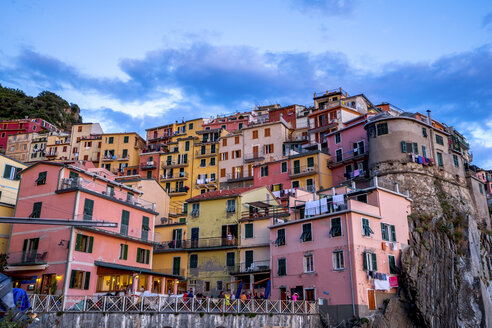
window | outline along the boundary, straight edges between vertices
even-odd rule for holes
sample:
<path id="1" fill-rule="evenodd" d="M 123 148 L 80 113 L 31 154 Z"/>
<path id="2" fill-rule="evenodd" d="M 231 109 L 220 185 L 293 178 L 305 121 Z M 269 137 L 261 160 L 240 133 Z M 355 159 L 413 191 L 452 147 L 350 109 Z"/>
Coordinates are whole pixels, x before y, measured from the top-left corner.
<path id="1" fill-rule="evenodd" d="M 35 181 L 37 185 L 42 185 L 46 184 L 47 172 L 48 171 L 43 171 L 45 172 L 39 172 L 38 177 Z"/>
<path id="2" fill-rule="evenodd" d="M 222 146 L 227 146 L 227 138 L 223 138 L 225 139 L 222 139 Z"/>
<path id="3" fill-rule="evenodd" d="M 197 268 L 198 266 L 198 254 L 191 254 L 190 257 L 190 268 Z"/>
<path id="4" fill-rule="evenodd" d="M 437 134 L 436 135 L 436 143 L 440 145 L 444 145 L 443 137 Z"/>
<path id="5" fill-rule="evenodd" d="M 305 255 L 303 261 L 304 273 L 309 273 L 314 272 L 313 255 L 311 254 L 307 255 Z"/>
<path id="6" fill-rule="evenodd" d="M 245 225 L 245 238 L 253 238 L 253 223 L 248 223 L 246 224 Z"/>
<path id="7" fill-rule="evenodd" d="M 336 133 L 335 136 L 335 143 L 337 144 L 341 142 L 341 135 L 340 133 Z"/>
<path id="8" fill-rule="evenodd" d="M 218 291 L 222 291 L 223 287 L 223 285 L 222 281 L 217 281 L 216 284 L 216 288 Z"/>
<path id="9" fill-rule="evenodd" d="M 264 136 L 266 137 L 270 137 L 270 128 L 266 128 L 264 131 Z"/>
<path id="10" fill-rule="evenodd" d="M 83 216 L 83 220 L 92 220 L 93 214 L 94 201 L 86 198 L 84 204 Z"/>
<path id="11" fill-rule="evenodd" d="M 252 133 L 252 139 L 258 139 L 258 131 L 257 130 L 253 130 Z"/>
<path id="12" fill-rule="evenodd" d="M 234 150 L 232 153 L 232 157 L 235 158 L 241 158 L 241 150 Z"/>
<path id="13" fill-rule="evenodd" d="M 232 213 L 236 211 L 236 203 L 235 199 L 229 199 L 231 200 L 227 200 L 227 210 L 226 208 L 227 213 Z"/>
<path id="14" fill-rule="evenodd" d="M 264 146 L 265 152 L 265 154 L 269 154 L 274 153 L 274 144 L 268 144 Z"/>
<path id="15" fill-rule="evenodd" d="M 129 216 L 130 214 L 128 211 L 124 210 L 122 210 L 121 224 L 120 229 L 120 234 L 124 235 L 128 235 L 129 220 Z"/>
<path id="16" fill-rule="evenodd" d="M 114 190 L 114 186 L 110 185 L 107 185 L 106 190 L 106 194 L 109 196 L 113 197 L 115 194 Z"/>
<path id="17" fill-rule="evenodd" d="M 124 136 L 124 141 L 122 142 L 127 143 L 129 142 L 129 136 Z"/>
<path id="18" fill-rule="evenodd" d="M 210 181 L 216 181 L 216 173 L 211 173 L 210 176 Z"/>
<path id="19" fill-rule="evenodd" d="M 206 167 L 206 159 L 201 159 L 200 162 L 200 167 Z"/>
<path id="20" fill-rule="evenodd" d="M 287 162 L 282 162 L 281 165 L 281 173 L 286 173 L 288 171 L 288 167 Z"/>
<path id="21" fill-rule="evenodd" d="M 193 203 L 192 206 L 192 210 L 191 215 L 192 217 L 196 217 L 199 216 L 200 207 L 200 203 Z"/>
<path id="22" fill-rule="evenodd" d="M 214 157 L 210 158 L 209 165 L 210 166 L 215 166 L 216 164 L 216 159 L 217 158 Z"/>
<path id="23" fill-rule="evenodd" d="M 454 154 L 453 153 L 453 157 L 454 165 L 455 167 L 459 167 L 459 163 L 458 156 Z"/>
<path id="24" fill-rule="evenodd" d="M 228 152 L 224 152 L 222 153 L 221 154 L 221 160 L 226 161 L 224 160 L 228 160 Z"/>
<path id="25" fill-rule="evenodd" d="M 398 274 L 399 272 L 400 271 L 396 265 L 395 256 L 391 255 L 388 255 L 388 259 L 389 269 L 390 274 Z"/>
<path id="26" fill-rule="evenodd" d="M 314 167 L 314 157 L 310 157 L 308 158 L 307 159 L 307 167 Z"/>
<path id="27" fill-rule="evenodd" d="M 363 270 L 376 271 L 377 271 L 377 261 L 376 254 L 367 252 L 364 252 L 363 255 Z"/>
<path id="28" fill-rule="evenodd" d="M 286 259 L 284 258 L 279 258 L 277 264 L 278 264 L 278 268 L 277 272 L 278 276 L 285 276 L 287 274 L 286 269 Z"/>
<path id="29" fill-rule="evenodd" d="M 296 189 L 294 188 L 299 188 L 300 184 L 299 181 L 292 181 L 292 188 Z"/>
<path id="30" fill-rule="evenodd" d="M 367 194 L 363 194 L 361 195 L 357 195 L 356 198 L 357 201 L 365 203 L 368 203 Z"/>
<path id="31" fill-rule="evenodd" d="M 122 260 L 127 260 L 128 250 L 128 245 L 126 244 L 120 244 L 119 259 Z"/>
<path id="32" fill-rule="evenodd" d="M 378 136 L 388 134 L 388 128 L 387 123 L 381 123 L 376 125 L 377 134 Z"/>
<path id="33" fill-rule="evenodd" d="M 90 275 L 91 273 L 86 271 L 72 270 L 71 273 L 69 288 L 74 289 L 81 289 L 88 290 L 90 285 Z"/>
<path id="34" fill-rule="evenodd" d="M 311 223 L 307 223 L 302 225 L 302 233 L 300 237 L 301 241 L 303 242 L 312 241 Z"/>
<path id="35" fill-rule="evenodd" d="M 193 123 L 189 123 L 188 128 L 189 130 L 193 130 L 194 126 L 194 124 Z"/>
<path id="36" fill-rule="evenodd" d="M 341 218 L 332 218 L 331 221 L 331 226 L 330 231 L 329 233 L 331 237 L 335 237 L 340 236 L 342 235 L 341 226 Z"/>
<path id="37" fill-rule="evenodd" d="M 40 218 L 42 205 L 42 202 L 35 202 L 33 205 L 33 210 L 31 214 L 28 216 L 31 218 Z"/>
<path id="38" fill-rule="evenodd" d="M 424 146 L 422 146 L 422 155 L 423 157 L 427 157 L 426 147 Z"/>
<path id="39" fill-rule="evenodd" d="M 417 143 L 413 143 L 413 153 L 418 155 L 419 153 L 418 149 L 418 145 Z"/>
<path id="40" fill-rule="evenodd" d="M 210 153 L 215 154 L 216 152 L 216 144 L 212 144 L 211 146 Z"/>
<path id="41" fill-rule="evenodd" d="M 277 232 L 277 237 L 275 241 L 275 245 L 277 246 L 281 246 L 285 245 L 285 229 L 278 229 Z"/>
<path id="42" fill-rule="evenodd" d="M 136 262 L 139 263 L 145 264 L 149 264 L 150 256 L 150 250 L 147 249 L 137 248 L 137 255 Z"/>
<path id="43" fill-rule="evenodd" d="M 122 156 L 122 158 L 127 158 L 128 156 L 128 150 L 127 149 L 123 149 Z"/>
<path id="44" fill-rule="evenodd" d="M 209 281 L 205 281 L 204 284 L 204 290 L 205 292 L 209 292 L 210 290 L 210 283 Z"/>
<path id="45" fill-rule="evenodd" d="M 80 234 L 77 234 L 76 236 L 75 251 L 90 253 L 92 253 L 94 237 Z"/>
<path id="46" fill-rule="evenodd" d="M 173 275 L 180 275 L 181 271 L 180 267 L 181 265 L 181 257 L 173 257 L 173 266 L 172 271 Z"/>
<path id="47" fill-rule="evenodd" d="M 226 266 L 231 267 L 235 265 L 235 253 L 233 252 L 228 252 L 226 255 Z"/>
<path id="48" fill-rule="evenodd" d="M 183 213 L 187 214 L 188 212 L 188 203 L 183 203 L 182 209 L 182 213 Z"/>
<path id="49" fill-rule="evenodd" d="M 21 170 L 21 168 L 19 168 L 6 164 L 4 168 L 3 178 L 13 180 L 19 180 L 19 176 L 18 174 Z"/>
<path id="50" fill-rule="evenodd" d="M 369 235 L 374 234 L 373 230 L 371 229 L 369 224 L 369 220 L 365 218 L 362 218 L 362 232 L 363 236 L 371 236 Z"/>
<path id="51" fill-rule="evenodd" d="M 337 149 L 336 152 L 336 161 L 338 162 L 342 161 L 343 157 L 342 156 L 342 149 Z"/>
<path id="52" fill-rule="evenodd" d="M 260 167 L 260 176 L 263 177 L 268 176 L 268 166 L 264 166 Z"/>
<path id="53" fill-rule="evenodd" d="M 239 144 L 240 140 L 239 136 L 235 136 L 235 144 Z"/>
<path id="54" fill-rule="evenodd" d="M 390 225 L 385 223 L 381 223 L 382 239 L 386 241 L 390 241 L 395 242 L 396 240 L 396 234 L 395 227 L 394 225 Z"/>
<path id="55" fill-rule="evenodd" d="M 147 179 L 152 179 L 152 171 L 147 171 L 146 176 Z M 128 170 L 128 175 L 130 175 L 131 170 Z"/>
<path id="56" fill-rule="evenodd" d="M 482 183 L 479 183 L 479 190 L 482 195 L 483 193 L 483 187 Z"/>
<path id="57" fill-rule="evenodd" d="M 333 265 L 333 270 L 343 270 L 345 269 L 344 264 L 344 256 L 343 251 L 335 251 L 332 253 Z"/>
<path id="58" fill-rule="evenodd" d="M 203 145 L 201 147 L 201 152 L 200 153 L 201 155 L 206 154 L 206 147 L 207 146 Z"/>
<path id="59" fill-rule="evenodd" d="M 149 217 L 143 216 L 142 219 L 141 235 L 141 239 L 147 241 L 148 239 L 148 234 L 150 230 L 149 221 Z"/>
<path id="60" fill-rule="evenodd" d="M 438 166 L 443 167 L 443 159 L 442 154 L 443 153 L 437 152 L 437 160 Z"/>
<path id="61" fill-rule="evenodd" d="M 108 143 L 111 144 L 113 144 L 114 140 L 114 137 L 109 137 L 108 139 Z"/>
<path id="62" fill-rule="evenodd" d="M 220 177 L 222 178 L 226 177 L 226 170 L 225 168 L 221 168 L 220 173 Z"/>
<path id="63" fill-rule="evenodd" d="M 423 137 L 427 137 L 427 131 L 425 127 L 422 127 L 422 133 Z"/>
<path id="64" fill-rule="evenodd" d="M 24 239 L 23 246 L 22 254 L 22 258 L 21 262 L 25 262 L 29 263 L 32 262 L 36 262 L 37 257 L 37 253 L 39 242 L 39 238 L 34 238 L 30 239 Z"/>

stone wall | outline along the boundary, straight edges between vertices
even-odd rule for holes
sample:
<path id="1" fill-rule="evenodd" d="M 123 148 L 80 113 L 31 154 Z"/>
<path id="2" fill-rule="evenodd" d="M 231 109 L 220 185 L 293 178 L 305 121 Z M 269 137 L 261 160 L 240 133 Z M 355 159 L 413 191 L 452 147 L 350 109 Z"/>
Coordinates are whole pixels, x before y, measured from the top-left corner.
<path id="1" fill-rule="evenodd" d="M 95 327 L 102 328 L 191 328 L 217 328 L 221 327 L 226 328 L 258 328 L 262 327 L 266 328 L 273 327 L 278 328 L 282 327 L 297 328 L 315 328 L 322 327 L 319 315 L 258 315 L 254 316 L 243 315 L 197 314 L 188 314 L 184 313 L 176 314 L 169 314 L 157 313 L 153 314 L 103 313 L 46 313 L 38 316 L 38 320 L 29 326 L 32 328 L 91 328 Z"/>

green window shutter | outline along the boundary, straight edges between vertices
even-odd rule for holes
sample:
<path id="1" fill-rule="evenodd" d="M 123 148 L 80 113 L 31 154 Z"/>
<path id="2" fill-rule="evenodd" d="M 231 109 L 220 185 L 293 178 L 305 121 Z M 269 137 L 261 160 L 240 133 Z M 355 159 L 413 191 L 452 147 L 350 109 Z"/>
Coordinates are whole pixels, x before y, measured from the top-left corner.
<path id="1" fill-rule="evenodd" d="M 28 239 L 25 239 L 23 245 L 23 251 L 24 253 L 27 249 Z"/>
<path id="2" fill-rule="evenodd" d="M 74 288 L 76 279 L 76 272 L 77 274 L 76 270 L 72 270 L 71 273 L 70 282 L 69 286 L 70 288 Z"/>
<path id="3" fill-rule="evenodd" d="M 419 151 L 418 149 L 418 145 L 417 143 L 413 143 L 413 153 L 418 155 Z"/>
<path id="4" fill-rule="evenodd" d="M 89 242 L 88 253 L 92 253 L 93 249 L 93 247 L 94 237 L 92 236 L 89 237 Z"/>
<path id="5" fill-rule="evenodd" d="M 89 289 L 90 283 L 90 274 L 91 274 L 90 272 L 86 272 L 85 275 L 85 280 L 84 289 L 87 290 Z"/>
<path id="6" fill-rule="evenodd" d="M 3 178 L 9 179 L 10 177 L 10 173 L 13 167 L 10 165 L 6 164 L 4 170 Z"/>
<path id="7" fill-rule="evenodd" d="M 362 253 L 363 259 L 363 270 L 367 270 L 368 269 L 367 258 L 366 252 L 364 252 Z"/>
<path id="8" fill-rule="evenodd" d="M 313 157 L 309 157 L 308 159 L 307 157 L 307 166 L 310 167 L 314 167 L 314 159 Z"/>
<path id="9" fill-rule="evenodd" d="M 148 264 L 149 264 L 150 260 L 150 250 L 147 250 L 145 251 L 146 255 L 145 263 Z"/>
<path id="10" fill-rule="evenodd" d="M 406 143 L 405 141 L 401 141 L 401 149 L 402 153 L 407 153 Z"/>
<path id="11" fill-rule="evenodd" d="M 34 240 L 33 238 L 33 244 L 32 248 L 33 250 L 37 250 L 38 248 L 39 242 L 39 238 L 35 238 Z"/>
<path id="12" fill-rule="evenodd" d="M 391 239 L 392 241 L 396 241 L 396 235 L 395 226 L 393 225 L 390 226 L 391 235 Z"/>
<path id="13" fill-rule="evenodd" d="M 90 199 L 85 199 L 83 215 L 83 219 L 86 220 L 92 220 L 93 212 L 94 201 Z"/>
<path id="14" fill-rule="evenodd" d="M 136 261 L 139 263 L 141 263 L 140 252 L 141 254 L 141 249 L 139 248 L 137 248 L 137 257 Z"/>
<path id="15" fill-rule="evenodd" d="M 81 251 L 80 247 L 81 247 L 82 236 L 81 234 L 77 234 L 76 237 L 75 250 L 77 251 Z"/>
<path id="16" fill-rule="evenodd" d="M 31 215 L 32 218 L 40 218 L 41 210 L 42 206 L 42 202 L 37 202 L 33 204 L 33 211 Z"/>
<path id="17" fill-rule="evenodd" d="M 376 254 L 372 253 L 374 254 L 371 254 L 372 258 L 372 261 L 373 271 L 377 271 L 378 270 L 377 265 L 377 263 Z"/>
<path id="18" fill-rule="evenodd" d="M 388 238 L 386 226 L 384 223 L 381 223 L 382 239 L 384 240 L 388 240 Z"/>
<path id="19" fill-rule="evenodd" d="M 245 238 L 253 238 L 253 223 L 249 223 L 245 225 Z"/>
<path id="20" fill-rule="evenodd" d="M 124 246 L 124 250 L 123 259 L 126 260 L 127 260 L 128 250 L 128 245 L 125 244 Z"/>
<path id="21" fill-rule="evenodd" d="M 122 214 L 120 232 L 121 234 L 126 235 L 128 234 L 129 216 L 130 213 L 128 211 L 124 210 L 122 210 Z"/>

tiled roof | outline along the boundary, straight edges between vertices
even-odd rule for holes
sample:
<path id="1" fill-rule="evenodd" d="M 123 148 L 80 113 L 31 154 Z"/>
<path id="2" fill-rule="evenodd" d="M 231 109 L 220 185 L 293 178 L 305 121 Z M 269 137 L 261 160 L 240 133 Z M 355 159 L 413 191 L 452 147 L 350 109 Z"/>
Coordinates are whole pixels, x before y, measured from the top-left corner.
<path id="1" fill-rule="evenodd" d="M 206 200 L 217 199 L 235 197 L 240 195 L 245 192 L 255 189 L 263 188 L 261 187 L 242 187 L 244 188 L 239 188 L 227 190 L 220 190 L 212 191 L 187 199 L 187 202 L 196 202 Z"/>

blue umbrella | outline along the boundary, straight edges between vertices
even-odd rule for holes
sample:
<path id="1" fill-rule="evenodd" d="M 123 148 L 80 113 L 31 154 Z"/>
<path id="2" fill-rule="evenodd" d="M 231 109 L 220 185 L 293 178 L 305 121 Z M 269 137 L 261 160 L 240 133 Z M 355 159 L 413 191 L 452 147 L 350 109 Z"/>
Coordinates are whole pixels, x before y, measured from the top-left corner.
<path id="1" fill-rule="evenodd" d="M 267 285 L 265 291 L 265 299 L 268 299 L 270 294 L 271 284 L 270 280 L 268 280 Z"/>
<path id="2" fill-rule="evenodd" d="M 236 292 L 235 298 L 238 299 L 240 298 L 241 290 L 242 290 L 242 286 L 243 282 L 241 280 L 238 287 L 238 288 Z"/>

